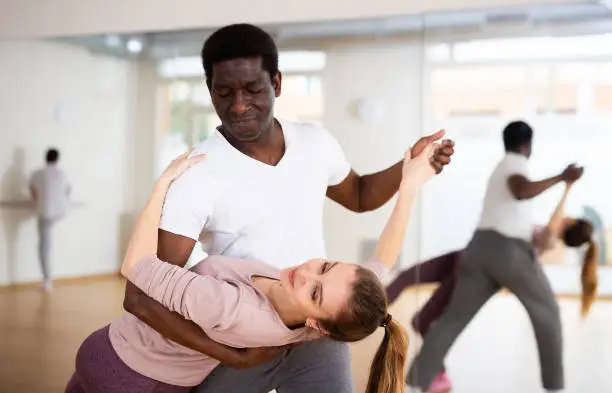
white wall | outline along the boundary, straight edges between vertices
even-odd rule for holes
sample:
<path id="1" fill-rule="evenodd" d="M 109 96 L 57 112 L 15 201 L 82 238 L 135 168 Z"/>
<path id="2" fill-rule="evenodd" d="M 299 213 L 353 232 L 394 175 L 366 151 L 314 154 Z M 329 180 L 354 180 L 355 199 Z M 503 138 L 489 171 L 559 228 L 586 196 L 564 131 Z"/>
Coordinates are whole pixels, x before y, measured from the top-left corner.
<path id="1" fill-rule="evenodd" d="M 61 163 L 73 184 L 73 199 L 84 203 L 84 207 L 75 210 L 55 227 L 52 256 L 54 276 L 58 277 L 90 275 L 117 271 L 126 214 L 132 210 L 135 196 L 132 185 L 139 173 L 131 169 L 135 166 L 134 143 L 134 131 L 138 119 L 133 114 L 138 91 L 137 67 L 127 62 L 105 57 L 95 57 L 80 49 L 55 43 L 22 41 L 18 42 L 0 42 L 0 174 L 0 200 L 13 200 L 27 197 L 27 178 L 30 172 L 43 163 L 44 153 L 49 146 L 56 146 L 62 151 Z M 34 217 L 25 210 L 0 208 L 0 285 L 39 280 L 41 276 L 36 253 L 37 238 Z M 54 116 L 59 103 L 66 104 L 68 116 L 64 123 L 59 123 Z"/>
<path id="2" fill-rule="evenodd" d="M 420 44 L 382 45 L 374 47 L 348 47 L 332 49 L 327 52 L 327 63 L 324 73 L 324 95 L 325 105 L 324 124 L 339 141 L 354 169 L 361 174 L 373 173 L 386 168 L 400 160 L 405 152 L 421 135 L 421 104 L 422 57 Z M 354 214 L 328 200 L 325 209 L 325 229 L 327 250 L 330 257 L 350 261 L 358 261 L 361 256 L 362 240 L 376 240 L 390 214 L 393 202 L 371 213 Z M 354 115 L 355 101 L 362 98 L 372 98 L 382 102 L 385 111 L 381 122 L 373 125 L 360 122 Z M 419 239 L 417 228 L 419 223 L 418 206 L 415 207 L 402 259 L 403 263 L 417 259 Z"/>
<path id="3" fill-rule="evenodd" d="M 255 5 L 250 0 L 238 0 L 226 3 L 209 0 L 125 0 L 121 1 L 85 0 L 0 0 L 0 38 L 23 38 L 97 34 L 120 32 L 134 32 L 212 27 L 243 21 L 259 24 L 271 24 L 325 20 L 355 19 L 415 14 L 433 11 L 454 10 L 469 8 L 526 4 L 571 2 L 566 0 L 440 0 L 418 1 L 394 0 L 375 1 L 367 0 L 313 0 L 307 1 L 261 0 Z"/>

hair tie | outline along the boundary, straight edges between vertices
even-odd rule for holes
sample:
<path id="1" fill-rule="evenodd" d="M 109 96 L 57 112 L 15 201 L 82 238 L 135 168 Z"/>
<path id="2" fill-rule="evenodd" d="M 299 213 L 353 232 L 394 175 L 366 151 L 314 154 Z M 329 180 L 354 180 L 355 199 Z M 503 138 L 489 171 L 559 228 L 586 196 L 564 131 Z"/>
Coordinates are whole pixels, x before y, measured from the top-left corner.
<path id="1" fill-rule="evenodd" d="M 383 321 L 380 326 L 386 328 L 391 321 L 392 320 L 392 316 L 391 314 L 387 314 L 387 315 Z"/>

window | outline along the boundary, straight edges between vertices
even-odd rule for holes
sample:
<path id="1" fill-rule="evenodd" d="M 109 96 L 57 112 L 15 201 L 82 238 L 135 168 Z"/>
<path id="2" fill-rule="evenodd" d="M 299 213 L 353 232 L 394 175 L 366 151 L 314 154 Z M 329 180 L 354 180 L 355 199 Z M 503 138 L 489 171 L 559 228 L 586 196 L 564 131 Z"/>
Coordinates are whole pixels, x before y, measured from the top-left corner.
<path id="1" fill-rule="evenodd" d="M 279 68 L 282 72 L 289 73 L 293 73 L 314 72 L 323 70 L 325 68 L 326 60 L 326 56 L 325 52 L 315 51 L 284 51 L 279 53 Z"/>
<path id="2" fill-rule="evenodd" d="M 525 67 L 519 66 L 476 66 L 456 68 L 452 67 L 437 68 L 431 72 L 432 100 L 435 116 L 439 118 L 450 116 L 481 116 L 511 115 L 523 113 L 526 103 L 526 91 L 527 71 Z"/>
<path id="3" fill-rule="evenodd" d="M 607 34 L 564 37 L 527 37 L 503 39 L 484 39 L 462 42 L 454 44 L 452 57 L 455 62 L 464 62 L 502 60 L 547 59 L 554 59 L 590 56 L 612 56 L 612 33 Z"/>
<path id="4" fill-rule="evenodd" d="M 321 77 L 317 75 L 291 74 L 284 77 L 282 83 L 282 93 L 276 102 L 275 111 L 278 117 L 304 121 L 312 121 L 317 122 L 322 120 L 323 114 L 323 95 Z"/>
<path id="5" fill-rule="evenodd" d="M 566 213 L 576 217 L 584 216 L 586 207 L 594 209 L 602 216 L 604 234 L 612 243 L 612 208 L 606 186 L 602 181 L 612 165 L 612 157 L 605 151 L 612 142 L 610 128 L 612 121 L 612 33 L 591 36 L 496 39 L 479 40 L 451 44 L 429 49 L 426 59 L 429 63 L 429 103 L 432 129 L 445 128 L 461 148 L 457 150 L 454 171 L 446 175 L 445 188 L 456 190 L 452 204 L 441 203 L 436 192 L 427 191 L 426 204 L 436 208 L 429 213 L 441 216 L 460 213 L 461 218 L 445 238 L 440 239 L 438 226 L 434 223 L 425 223 L 424 250 L 434 254 L 463 246 L 476 226 L 488 176 L 503 153 L 501 130 L 510 120 L 525 119 L 535 130 L 533 154 L 530 160 L 533 178 L 545 178 L 557 173 L 571 161 L 585 166 L 587 170 L 567 202 Z M 533 213 L 536 224 L 546 224 L 563 191 L 558 187 L 533 200 Z M 560 253 L 547 256 L 544 262 L 562 265 L 576 265 L 581 261 L 572 250 L 561 248 Z M 612 250 L 608 257 L 608 264 L 612 266 Z"/>
<path id="6" fill-rule="evenodd" d="M 192 90 L 192 102 L 194 106 L 212 107 L 212 103 L 209 90 L 205 83 L 196 83 L 191 86 Z"/>
<path id="7" fill-rule="evenodd" d="M 188 83 L 184 82 L 174 82 L 167 87 L 168 97 L 167 105 L 169 105 L 170 115 L 170 133 L 176 133 L 181 134 L 184 140 L 188 140 L 188 136 L 190 132 L 190 127 L 188 117 L 191 106 L 192 87 Z"/>
<path id="8" fill-rule="evenodd" d="M 161 77 L 168 78 L 194 77 L 203 75 L 203 66 L 199 57 L 178 57 L 176 58 L 165 59 L 159 62 L 158 67 L 158 73 Z"/>
<path id="9" fill-rule="evenodd" d="M 447 62 L 451 60 L 452 53 L 450 44 L 436 44 L 426 47 L 426 57 L 428 61 L 436 63 L 441 62 Z"/>
<path id="10" fill-rule="evenodd" d="M 597 112 L 610 114 L 612 111 L 612 62 L 610 63 L 597 64 L 594 68 L 594 97 L 593 101 L 594 109 Z"/>

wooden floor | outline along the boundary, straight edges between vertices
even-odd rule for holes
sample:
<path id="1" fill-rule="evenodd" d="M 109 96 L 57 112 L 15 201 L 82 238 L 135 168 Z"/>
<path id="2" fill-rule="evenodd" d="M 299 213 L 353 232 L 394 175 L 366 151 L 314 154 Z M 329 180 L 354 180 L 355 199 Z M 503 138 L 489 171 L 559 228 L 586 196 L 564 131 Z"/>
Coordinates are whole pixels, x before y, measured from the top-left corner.
<path id="1" fill-rule="evenodd" d="M 82 339 L 120 314 L 124 283 L 117 278 L 106 278 L 88 282 L 57 285 L 51 294 L 45 295 L 36 288 L 25 288 L 14 290 L 0 290 L 0 393 L 61 393 L 73 369 L 75 353 Z M 450 375 L 455 383 L 455 393 L 536 393 L 544 391 L 540 388 L 538 361 L 534 338 L 526 314 L 513 296 L 497 295 L 485 307 L 456 343 L 449 354 L 447 363 Z M 578 320 L 578 305 L 575 300 L 561 299 L 565 339 L 565 357 L 567 386 L 566 393 L 606 393 L 612 391 L 612 303 L 602 301 L 596 304 L 590 318 L 584 322 Z M 352 347 L 353 361 L 353 373 L 357 392 L 363 392 L 371 358 L 382 335 L 378 334 Z M 416 307 L 427 299 L 428 291 L 412 291 L 404 293 L 392 307 L 392 315 L 407 325 Z M 420 340 L 412 333 L 410 347 L 412 356 L 419 347 Z"/>

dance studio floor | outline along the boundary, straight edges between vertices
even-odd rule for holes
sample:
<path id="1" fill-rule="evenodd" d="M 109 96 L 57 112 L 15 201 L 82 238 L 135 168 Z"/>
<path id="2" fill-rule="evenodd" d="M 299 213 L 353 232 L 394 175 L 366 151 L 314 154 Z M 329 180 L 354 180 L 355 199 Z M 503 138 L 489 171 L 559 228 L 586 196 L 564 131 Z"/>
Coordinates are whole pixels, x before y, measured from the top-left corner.
<path id="1" fill-rule="evenodd" d="M 58 284 L 50 295 L 45 296 L 36 288 L 22 288 L 15 290 L 0 289 L 0 393 L 60 393 L 73 370 L 74 354 L 82 339 L 95 329 L 104 325 L 122 312 L 123 282 L 117 278 L 107 278 L 72 283 Z M 454 393 L 541 393 L 535 343 L 527 317 L 517 301 L 510 295 L 497 295 L 482 311 L 456 343 L 448 357 L 449 372 L 455 383 Z M 562 308 L 566 347 L 567 393 L 602 393 L 612 391 L 612 302 L 602 302 L 596 304 L 590 318 L 584 323 L 577 318 L 578 303 L 574 300 L 562 299 L 560 303 Z M 353 347 L 353 371 L 357 392 L 363 392 L 371 358 L 382 335 L 378 334 Z M 392 307 L 393 316 L 407 324 L 417 304 L 426 300 L 429 291 L 424 289 L 404 293 Z M 419 347 L 421 341 L 411 335 L 411 353 Z"/>

